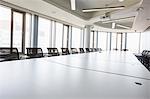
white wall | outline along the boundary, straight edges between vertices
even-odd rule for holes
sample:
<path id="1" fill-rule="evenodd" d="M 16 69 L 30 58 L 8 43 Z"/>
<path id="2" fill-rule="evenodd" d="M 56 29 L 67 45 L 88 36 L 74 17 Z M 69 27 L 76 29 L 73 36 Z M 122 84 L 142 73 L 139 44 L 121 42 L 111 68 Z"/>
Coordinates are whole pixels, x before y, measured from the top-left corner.
<path id="1" fill-rule="evenodd" d="M 150 28 L 149 30 L 143 33 L 141 33 L 141 51 L 145 49 L 148 50 L 150 50 Z"/>

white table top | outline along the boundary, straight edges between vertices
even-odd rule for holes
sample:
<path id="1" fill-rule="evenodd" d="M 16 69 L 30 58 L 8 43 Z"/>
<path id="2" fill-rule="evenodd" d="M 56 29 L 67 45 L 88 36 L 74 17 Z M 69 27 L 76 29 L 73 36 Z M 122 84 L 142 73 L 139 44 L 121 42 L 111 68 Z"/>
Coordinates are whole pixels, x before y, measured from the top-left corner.
<path id="1" fill-rule="evenodd" d="M 150 82 L 149 78 L 150 73 L 140 64 L 132 54 L 128 53 L 125 55 L 124 53 L 112 52 L 108 53 L 102 52 L 104 53 L 96 53 L 82 54 L 62 56 L 45 58 L 33 59 L 24 60 L 7 62 L 0 62 L 0 99 L 150 99 Z M 141 85 L 134 84 L 135 82 L 143 83 Z M 101 70 L 98 66 L 102 66 Z M 129 73 L 125 75 L 121 75 L 125 73 Z M 121 70 L 125 68 L 127 70 Z M 134 70 L 130 70 L 130 68 L 133 69 Z M 104 68 L 109 68 L 107 69 Z"/>
<path id="2" fill-rule="evenodd" d="M 68 56 L 64 56 L 56 57 L 49 59 L 46 60 L 49 61 L 50 61 L 61 64 L 62 65 L 84 69 L 92 70 L 93 71 L 109 73 L 116 74 L 124 76 L 131 76 L 139 78 L 148 79 L 150 80 L 150 73 L 138 60 L 133 54 L 128 52 L 124 52 L 112 51 L 113 52 L 92 53 L 81 54 L 79 55 L 77 54 Z M 47 59 L 43 59 L 45 60 Z"/>

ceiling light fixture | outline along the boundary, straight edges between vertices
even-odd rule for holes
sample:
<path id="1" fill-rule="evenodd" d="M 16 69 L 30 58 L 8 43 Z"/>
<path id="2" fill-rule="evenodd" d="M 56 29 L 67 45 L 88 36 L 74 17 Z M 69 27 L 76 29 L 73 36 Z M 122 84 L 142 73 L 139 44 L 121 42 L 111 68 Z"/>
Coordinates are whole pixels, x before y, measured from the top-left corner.
<path id="1" fill-rule="evenodd" d="M 75 0 L 71 0 L 71 10 L 76 10 L 76 1 Z"/>
<path id="2" fill-rule="evenodd" d="M 114 19 L 104 21 L 100 21 L 105 24 L 110 23 L 117 21 L 119 21 L 129 19 L 135 18 L 135 16 L 129 16 L 131 17 L 126 17 L 122 18 Z"/>
<path id="3" fill-rule="evenodd" d="M 113 22 L 112 25 L 112 29 L 115 29 L 116 23 Z"/>
<path id="4" fill-rule="evenodd" d="M 119 2 L 123 2 L 125 0 L 118 0 Z"/>
<path id="5" fill-rule="evenodd" d="M 124 6 L 116 6 L 112 7 L 108 7 L 96 8 L 83 9 L 82 12 L 91 12 L 100 11 L 113 10 L 117 10 L 124 9 L 126 7 Z"/>
<path id="6" fill-rule="evenodd" d="M 130 27 L 119 24 L 117 24 L 117 26 L 125 29 L 132 29 Z"/>

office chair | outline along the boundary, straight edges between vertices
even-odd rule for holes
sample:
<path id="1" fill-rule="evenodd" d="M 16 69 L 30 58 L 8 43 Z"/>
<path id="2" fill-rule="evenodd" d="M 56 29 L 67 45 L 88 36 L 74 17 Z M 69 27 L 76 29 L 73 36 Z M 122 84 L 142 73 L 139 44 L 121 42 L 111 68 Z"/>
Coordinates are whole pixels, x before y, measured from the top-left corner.
<path id="1" fill-rule="evenodd" d="M 79 48 L 80 53 L 85 53 L 84 49 L 83 48 Z"/>
<path id="2" fill-rule="evenodd" d="M 90 52 L 90 48 L 84 48 L 86 49 L 86 53 L 89 53 Z"/>
<path id="3" fill-rule="evenodd" d="M 17 48 L 1 47 L 0 48 L 0 60 L 1 62 L 4 61 L 19 60 L 19 53 Z"/>
<path id="4" fill-rule="evenodd" d="M 61 48 L 62 52 L 62 55 L 69 55 L 70 53 L 68 48 Z"/>
<path id="5" fill-rule="evenodd" d="M 27 56 L 29 56 L 29 58 L 39 58 L 44 57 L 43 54 L 43 52 L 41 48 L 26 48 L 27 50 Z"/>
<path id="6" fill-rule="evenodd" d="M 73 54 L 77 54 L 78 52 L 76 48 L 71 48 L 71 53 Z"/>
<path id="7" fill-rule="evenodd" d="M 59 56 L 60 55 L 58 49 L 56 48 L 47 48 L 48 50 L 48 54 L 52 56 Z"/>

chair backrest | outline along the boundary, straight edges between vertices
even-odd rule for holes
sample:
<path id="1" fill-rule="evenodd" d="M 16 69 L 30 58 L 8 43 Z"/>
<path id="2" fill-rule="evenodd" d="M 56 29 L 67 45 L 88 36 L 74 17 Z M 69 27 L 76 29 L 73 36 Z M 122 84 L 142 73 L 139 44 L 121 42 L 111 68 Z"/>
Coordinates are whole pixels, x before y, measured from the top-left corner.
<path id="1" fill-rule="evenodd" d="M 92 52 L 94 51 L 93 48 L 89 48 L 89 51 Z"/>
<path id="2" fill-rule="evenodd" d="M 77 54 L 78 52 L 76 48 L 71 48 L 71 53 L 73 54 Z"/>
<path id="3" fill-rule="evenodd" d="M 86 53 L 90 52 L 90 48 L 84 48 L 86 49 Z"/>
<path id="4" fill-rule="evenodd" d="M 15 60 L 19 60 L 19 53 L 17 48 L 1 47 L 0 48 L 0 61 L 6 61 Z"/>
<path id="5" fill-rule="evenodd" d="M 62 55 L 66 55 L 70 54 L 70 53 L 68 48 L 61 48 L 62 52 Z"/>
<path id="6" fill-rule="evenodd" d="M 144 57 L 147 57 L 148 51 L 149 50 L 144 50 L 142 53 L 143 58 Z"/>
<path id="7" fill-rule="evenodd" d="M 83 48 L 79 48 L 80 53 L 85 53 L 84 49 Z"/>
<path id="8" fill-rule="evenodd" d="M 146 51 L 147 50 L 143 50 L 142 53 L 142 55 L 145 55 Z"/>
<path id="9" fill-rule="evenodd" d="M 100 48 L 98 48 L 98 51 L 101 52 L 103 50 Z"/>
<path id="10" fill-rule="evenodd" d="M 60 55 L 58 49 L 56 48 L 47 48 L 48 50 L 48 54 L 52 55 L 53 56 L 59 56 Z"/>
<path id="11" fill-rule="evenodd" d="M 98 51 L 97 50 L 97 48 L 94 48 L 94 52 Z"/>
<path id="12" fill-rule="evenodd" d="M 148 51 L 147 56 L 150 60 L 150 51 Z"/>
<path id="13" fill-rule="evenodd" d="M 29 56 L 31 58 L 38 58 L 43 57 L 43 52 L 41 48 L 26 48 L 27 50 L 27 56 Z"/>
<path id="14" fill-rule="evenodd" d="M 97 53 L 99 50 L 99 48 L 96 48 Z"/>

